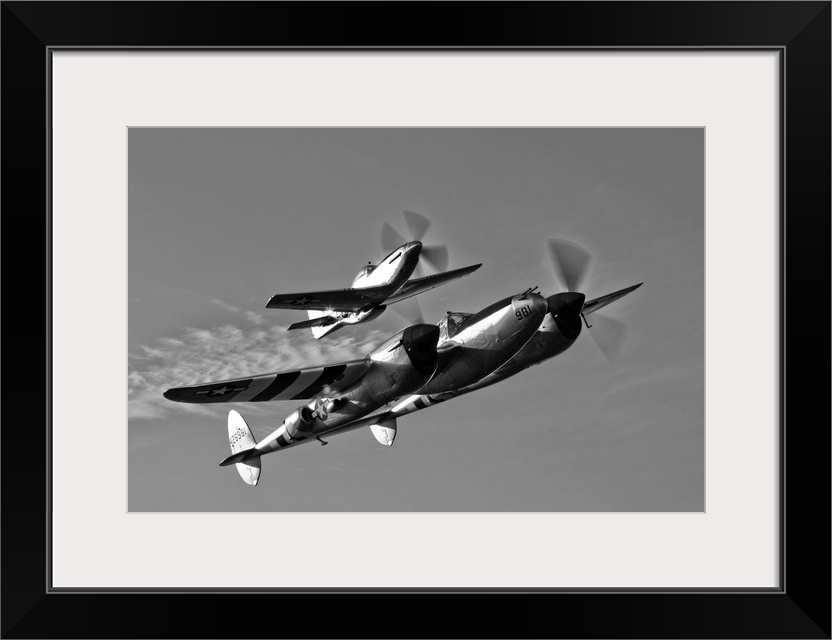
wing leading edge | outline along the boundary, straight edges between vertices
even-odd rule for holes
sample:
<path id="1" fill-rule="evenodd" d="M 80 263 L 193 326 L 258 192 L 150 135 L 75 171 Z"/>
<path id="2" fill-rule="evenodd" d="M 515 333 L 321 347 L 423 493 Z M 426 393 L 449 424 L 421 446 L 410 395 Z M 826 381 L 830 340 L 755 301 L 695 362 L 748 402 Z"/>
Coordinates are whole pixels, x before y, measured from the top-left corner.
<path id="1" fill-rule="evenodd" d="M 386 299 L 390 288 L 381 286 L 358 289 L 347 289 L 300 293 L 278 294 L 271 297 L 265 308 L 280 309 L 313 310 L 328 310 L 340 312 L 357 312 L 370 306 L 383 303 Z"/>
<path id="2" fill-rule="evenodd" d="M 389 288 L 384 286 L 300 293 L 279 294 L 273 295 L 267 303 L 266 308 L 279 309 L 320 310 L 342 312 L 357 312 L 377 304 L 391 304 L 416 295 L 470 274 L 480 268 L 481 264 L 470 266 L 408 281 L 397 291 L 388 298 Z M 321 326 L 312 324 L 303 326 Z"/>
<path id="3" fill-rule="evenodd" d="M 399 290 L 388 298 L 386 304 L 391 304 L 416 295 L 470 274 L 478 269 L 483 265 L 478 264 L 425 277 L 407 281 Z"/>
<path id="4" fill-rule="evenodd" d="M 608 305 L 618 299 L 626 295 L 640 287 L 644 283 L 639 283 L 639 284 L 629 287 L 620 290 L 591 300 L 584 303 L 582 310 L 583 315 L 588 315 Z"/>
<path id="5" fill-rule="evenodd" d="M 310 399 L 325 391 L 336 393 L 361 378 L 370 366 L 369 358 L 337 364 L 219 381 L 168 389 L 163 396 L 172 401 L 190 403 L 261 402 L 272 401 Z"/>

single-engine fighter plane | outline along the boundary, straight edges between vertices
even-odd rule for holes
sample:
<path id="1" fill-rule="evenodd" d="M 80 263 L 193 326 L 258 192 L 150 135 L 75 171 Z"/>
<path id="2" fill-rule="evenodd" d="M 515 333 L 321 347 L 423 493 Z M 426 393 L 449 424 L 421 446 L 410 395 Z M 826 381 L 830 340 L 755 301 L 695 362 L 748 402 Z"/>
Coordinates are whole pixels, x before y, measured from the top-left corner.
<path id="1" fill-rule="evenodd" d="M 397 418 L 457 396 L 494 384 L 567 350 L 579 336 L 584 325 L 599 328 L 602 335 L 594 335 L 608 358 L 623 338 L 623 325 L 615 321 L 590 325 L 587 316 L 638 288 L 639 284 L 587 301 L 584 294 L 577 291 L 590 256 L 575 244 L 551 240 L 550 248 L 556 269 L 560 272 L 568 291 L 544 298 L 535 287 L 498 301 L 473 314 L 449 312 L 437 325 L 418 324 L 402 329 L 362 359 L 320 367 L 248 377 L 169 389 L 163 396 L 177 402 L 206 403 L 283 400 L 306 400 L 274 431 L 258 444 L 240 413 L 232 410 L 228 417 L 228 431 L 232 454 L 220 463 L 221 467 L 235 464 L 243 480 L 251 486 L 259 482 L 262 455 L 313 441 L 328 444 L 321 438 L 369 426 L 379 443 L 392 446 L 397 430 Z"/>
<path id="2" fill-rule="evenodd" d="M 359 271 L 349 289 L 283 294 L 275 294 L 267 303 L 266 308 L 307 310 L 310 319 L 290 325 L 288 330 L 310 328 L 316 340 L 342 327 L 369 321 L 377 317 L 390 305 L 467 275 L 477 270 L 480 264 L 445 272 L 448 260 L 448 252 L 445 246 L 424 246 L 420 240 L 430 224 L 426 218 L 415 212 L 404 211 L 405 219 L 414 239 L 408 242 L 386 222 L 382 230 L 382 246 L 389 254 L 376 265 L 369 264 Z M 421 256 L 442 273 L 413 279 L 409 279 L 417 268 Z"/>

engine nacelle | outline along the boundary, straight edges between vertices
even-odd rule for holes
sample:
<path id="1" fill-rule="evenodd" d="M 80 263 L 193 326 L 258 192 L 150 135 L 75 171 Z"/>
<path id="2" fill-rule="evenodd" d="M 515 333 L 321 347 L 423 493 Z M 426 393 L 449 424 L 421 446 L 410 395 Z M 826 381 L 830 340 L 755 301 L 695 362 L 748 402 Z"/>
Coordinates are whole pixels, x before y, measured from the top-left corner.
<path id="1" fill-rule="evenodd" d="M 548 310 L 557 327 L 565 338 L 574 341 L 580 334 L 582 327 L 582 323 L 581 314 L 585 298 L 584 294 L 573 292 L 566 292 L 553 295 L 547 298 L 547 304 Z"/>
<path id="2" fill-rule="evenodd" d="M 348 406 L 349 402 L 346 398 L 319 398 L 312 402 L 302 406 L 295 410 L 285 419 L 283 424 L 287 433 L 291 438 L 296 439 L 302 436 L 308 436 L 322 430 L 330 414 L 343 410 Z"/>
<path id="3" fill-rule="evenodd" d="M 413 393 L 431 379 L 437 368 L 438 358 L 436 349 L 440 331 L 438 326 L 421 324 L 411 326 L 397 333 L 373 351 L 369 356 L 373 363 L 372 367 L 362 379 L 360 384 L 350 391 L 350 399 L 359 404 L 373 403 L 377 405 L 383 405 L 405 394 Z"/>
<path id="4" fill-rule="evenodd" d="M 305 405 L 293 411 L 285 420 L 283 424 L 287 433 L 293 440 L 309 434 L 315 426 L 316 422 L 320 421 L 318 417 L 310 407 Z"/>

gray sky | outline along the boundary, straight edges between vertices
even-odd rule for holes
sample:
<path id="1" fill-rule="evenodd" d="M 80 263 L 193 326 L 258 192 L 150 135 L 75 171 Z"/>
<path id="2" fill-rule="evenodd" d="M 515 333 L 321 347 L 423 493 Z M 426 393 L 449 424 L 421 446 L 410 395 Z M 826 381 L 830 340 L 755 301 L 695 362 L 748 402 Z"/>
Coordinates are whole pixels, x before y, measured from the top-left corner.
<path id="1" fill-rule="evenodd" d="M 130 511 L 701 511 L 704 507 L 704 129 L 517 129 L 129 129 L 129 398 L 128 487 Z M 306 313 L 263 309 L 271 294 L 347 287 L 363 264 L 381 259 L 380 230 L 386 220 L 405 236 L 404 209 L 418 211 L 433 222 L 423 242 L 448 244 L 451 268 L 484 263 L 473 275 L 418 296 L 427 321 L 437 322 L 446 310 L 475 312 L 498 299 L 537 285 L 545 296 L 562 290 L 548 258 L 547 239 L 564 238 L 586 247 L 594 256 L 583 289 L 589 299 L 641 281 L 644 286 L 601 312 L 628 324 L 627 340 L 616 361 L 608 363 L 585 330 L 570 350 L 505 382 L 403 418 L 394 447 L 379 445 L 367 429 L 332 438 L 328 447 L 310 444 L 263 457 L 260 485 L 247 487 L 232 468 L 217 467 L 229 453 L 225 419 L 230 408 L 242 413 L 258 440 L 271 432 L 300 401 L 196 406 L 168 402 L 160 394 L 171 386 L 336 362 L 365 355 L 374 345 L 407 324 L 391 309 L 371 323 L 341 330 L 316 342 L 307 331 L 284 330 Z"/>

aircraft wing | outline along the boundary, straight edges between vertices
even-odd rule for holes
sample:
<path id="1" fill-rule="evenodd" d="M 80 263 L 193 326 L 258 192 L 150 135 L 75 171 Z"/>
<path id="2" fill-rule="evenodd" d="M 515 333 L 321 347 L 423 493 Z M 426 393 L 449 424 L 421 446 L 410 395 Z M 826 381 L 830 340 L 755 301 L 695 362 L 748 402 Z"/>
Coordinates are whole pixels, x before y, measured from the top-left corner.
<path id="1" fill-rule="evenodd" d="M 638 284 L 586 302 L 584 303 L 582 312 L 584 315 L 588 315 L 604 307 L 640 287 L 643 283 Z"/>
<path id="2" fill-rule="evenodd" d="M 279 309 L 319 310 L 329 310 L 341 312 L 356 312 L 373 305 L 384 303 L 387 297 L 388 287 L 370 287 L 358 289 L 353 288 L 337 290 L 300 293 L 279 294 L 273 295 L 267 303 L 266 308 Z"/>
<path id="3" fill-rule="evenodd" d="M 369 358 L 330 365 L 219 381 L 168 389 L 163 396 L 172 401 L 191 403 L 255 402 L 308 399 L 313 398 L 325 390 L 329 392 L 336 392 L 348 386 L 363 376 L 370 366 Z"/>
<path id="4" fill-rule="evenodd" d="M 441 273 L 407 281 L 397 292 L 388 298 L 386 304 L 391 304 L 416 295 L 470 274 L 477 270 L 482 264 L 477 264 L 471 266 Z"/>

